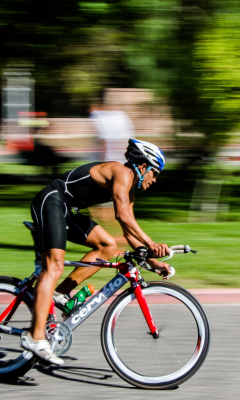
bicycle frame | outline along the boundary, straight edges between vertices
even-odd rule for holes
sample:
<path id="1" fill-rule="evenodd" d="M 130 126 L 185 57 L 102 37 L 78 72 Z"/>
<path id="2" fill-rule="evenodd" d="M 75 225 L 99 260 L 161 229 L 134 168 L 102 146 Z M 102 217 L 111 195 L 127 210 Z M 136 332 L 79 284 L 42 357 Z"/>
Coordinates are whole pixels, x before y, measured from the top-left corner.
<path id="1" fill-rule="evenodd" d="M 74 311 L 69 316 L 63 323 L 68 326 L 71 331 L 75 329 L 122 287 L 125 283 L 130 282 L 132 289 L 144 316 L 147 324 L 153 337 L 157 338 L 159 335 L 153 320 L 141 288 L 140 274 L 134 263 L 130 261 L 122 263 L 111 263 L 103 260 L 99 262 L 72 262 L 66 261 L 63 265 L 68 266 L 90 267 L 92 266 L 117 268 L 119 271 L 117 275 L 87 301 L 82 305 L 81 305 Z M 37 277 L 34 275 L 29 278 L 28 282 L 23 281 L 24 286 L 18 295 L 0 316 L 0 324 L 1 322 L 0 332 L 3 331 L 6 333 L 21 336 L 21 330 L 11 327 L 6 326 L 12 317 L 15 311 L 20 304 L 24 294 L 33 284 Z M 49 315 L 56 316 L 54 301 L 52 300 L 51 306 L 49 311 Z M 4 321 L 4 317 L 8 317 L 7 321 Z"/>
<path id="2" fill-rule="evenodd" d="M 75 262 L 65 261 L 63 265 L 74 267 L 85 267 L 114 268 L 118 269 L 117 274 L 97 292 L 70 312 L 63 314 L 63 319 L 58 320 L 55 307 L 60 311 L 64 309 L 53 295 L 49 310 L 45 331 L 52 350 L 57 356 L 61 356 L 67 352 L 72 343 L 72 332 L 102 305 L 116 293 L 114 300 L 107 308 L 103 318 L 101 330 L 101 344 L 104 355 L 111 368 L 125 381 L 137 387 L 147 389 L 156 389 L 173 388 L 190 378 L 202 364 L 206 357 L 210 341 L 210 330 L 207 317 L 201 305 L 189 292 L 177 285 L 153 281 L 145 283 L 140 274 L 138 265 L 151 272 L 161 272 L 161 268 L 154 268 L 146 261 L 154 257 L 151 251 L 142 246 L 134 251 L 124 251 L 121 261 L 112 263 L 98 258 L 95 262 Z M 1 380 L 22 376 L 39 360 L 32 352 L 20 350 L 19 338 L 23 331 L 29 330 L 33 300 L 33 283 L 41 276 L 42 266 L 40 260 L 36 257 L 34 274 L 22 281 L 12 277 L 0 276 L 0 290 L 4 295 L 9 293 L 15 299 L 9 301 L 0 317 L 0 340 L 2 344 L 1 351 L 0 376 Z M 185 253 L 190 251 L 195 252 L 189 246 L 179 245 L 170 247 L 168 259 L 174 254 Z M 129 349 L 134 348 L 136 339 L 143 351 L 136 353 L 137 357 L 132 357 Z M 128 281 L 131 287 L 121 293 L 117 293 Z M 176 337 L 179 331 L 185 347 L 182 347 L 182 341 L 177 345 Z M 169 267 L 170 273 L 167 277 L 174 275 L 174 269 Z M 161 332 L 161 339 L 157 340 L 160 336 L 156 328 L 156 324 Z M 141 311 L 136 307 L 130 305 L 138 303 Z M 153 313 L 154 321 L 150 312 L 149 307 Z M 142 364 L 142 357 L 147 360 Z"/>
<path id="3" fill-rule="evenodd" d="M 37 277 L 33 276 L 31 276 L 27 281 L 26 283 L 20 292 L 3 312 L 0 316 L 0 323 L 4 324 L 2 325 L 7 325 L 14 313 L 20 304 L 24 295 L 33 284 L 36 281 Z M 7 315 L 8 316 L 8 320 L 6 321 L 4 321 L 4 319 Z M 21 282 L 23 283 L 26 281 L 25 280 Z M 1 331 L 1 327 L 0 329 Z"/>

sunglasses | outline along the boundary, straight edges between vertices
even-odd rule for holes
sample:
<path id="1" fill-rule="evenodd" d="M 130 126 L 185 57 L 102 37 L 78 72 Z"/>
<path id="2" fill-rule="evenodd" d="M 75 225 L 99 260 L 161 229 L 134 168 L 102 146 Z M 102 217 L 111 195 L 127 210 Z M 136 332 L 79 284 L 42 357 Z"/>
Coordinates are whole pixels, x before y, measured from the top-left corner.
<path id="1" fill-rule="evenodd" d="M 154 179 L 155 178 L 160 174 L 160 170 L 159 172 L 158 170 L 153 168 L 152 170 L 154 175 Z"/>

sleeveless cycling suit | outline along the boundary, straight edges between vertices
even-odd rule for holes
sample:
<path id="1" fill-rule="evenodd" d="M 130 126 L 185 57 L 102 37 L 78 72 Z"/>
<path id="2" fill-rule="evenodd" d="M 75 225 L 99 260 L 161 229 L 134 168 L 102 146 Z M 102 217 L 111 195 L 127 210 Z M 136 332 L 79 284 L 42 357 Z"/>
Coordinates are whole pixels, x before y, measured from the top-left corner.
<path id="1" fill-rule="evenodd" d="M 38 193 L 34 199 L 31 207 L 32 217 L 38 231 L 38 237 L 40 253 L 52 248 L 66 249 L 66 241 L 68 240 L 75 243 L 84 245 L 87 238 L 92 229 L 98 224 L 88 217 L 76 211 L 76 208 L 83 209 L 93 205 L 108 202 L 112 200 L 111 191 L 96 184 L 90 175 L 90 169 L 95 165 L 101 164 L 101 162 L 95 162 L 93 163 L 85 164 L 65 173 Z"/>

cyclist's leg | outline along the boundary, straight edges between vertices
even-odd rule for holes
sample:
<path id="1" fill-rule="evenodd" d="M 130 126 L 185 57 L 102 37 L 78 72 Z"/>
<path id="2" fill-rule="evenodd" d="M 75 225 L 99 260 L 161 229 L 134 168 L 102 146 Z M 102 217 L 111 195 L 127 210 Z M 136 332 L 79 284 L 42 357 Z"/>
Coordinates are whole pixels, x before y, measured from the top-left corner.
<path id="1" fill-rule="evenodd" d="M 85 255 L 80 261 L 95 261 L 97 257 L 107 260 L 111 259 L 115 253 L 117 248 L 116 243 L 113 237 L 109 234 L 98 224 L 91 232 L 85 242 L 85 246 L 92 248 L 92 250 Z M 94 274 L 101 268 L 95 267 L 91 268 L 87 267 L 78 267 L 73 272 L 74 276 L 77 280 L 78 284 L 80 283 Z"/>
<path id="2" fill-rule="evenodd" d="M 77 234 L 76 228 L 72 229 L 71 223 L 69 223 L 68 240 L 88 247 L 93 249 L 85 255 L 80 261 L 94 261 L 98 258 L 109 260 L 114 254 L 117 248 L 116 243 L 113 237 L 109 234 L 99 225 L 98 225 L 87 217 L 80 214 L 79 219 L 81 219 L 81 231 L 84 231 L 86 236 L 81 235 L 81 233 L 78 233 L 79 241 L 76 240 Z M 88 278 L 97 272 L 101 268 L 97 267 L 76 267 L 70 274 L 56 289 L 60 293 L 70 293 L 75 287 Z"/>
<path id="3" fill-rule="evenodd" d="M 64 258 L 65 251 L 61 249 L 51 249 L 41 254 L 43 269 L 38 280 L 35 290 L 33 312 L 33 316 L 31 333 L 29 332 L 23 332 L 21 336 L 21 346 L 26 349 L 34 353 L 38 357 L 49 363 L 57 365 L 63 365 L 64 361 L 60 358 L 56 356 L 51 348 L 50 343 L 46 340 L 45 329 L 53 294 L 57 281 L 63 272 Z"/>
<path id="4" fill-rule="evenodd" d="M 67 237 L 66 224 L 66 216 L 67 212 L 66 207 L 57 191 L 49 186 L 39 193 L 34 200 L 32 206 L 32 216 L 38 230 L 39 246 L 43 270 L 39 277 L 35 292 L 34 301 L 32 333 L 34 340 L 41 340 L 45 339 L 45 326 L 50 306 L 53 293 L 58 280 L 62 274 L 64 266 L 64 257 Z"/>
<path id="5" fill-rule="evenodd" d="M 58 365 L 64 364 L 63 360 L 57 357 L 53 352 L 48 341 L 46 340 L 45 331 L 45 327 L 55 286 L 63 271 L 64 263 L 64 257 L 67 237 L 66 228 L 66 221 L 67 209 L 58 192 L 49 186 L 39 193 L 34 200 L 32 206 L 32 216 L 38 231 L 38 238 L 39 250 L 43 267 L 43 271 L 41 273 L 35 290 L 32 327 L 31 332 L 24 332 L 21 336 L 21 346 L 26 349 L 32 352 L 37 356 L 50 363 Z"/>
<path id="6" fill-rule="evenodd" d="M 61 249 L 51 249 L 41 254 L 42 266 L 43 264 L 43 270 L 38 280 L 36 287 L 34 301 L 33 313 L 32 332 L 32 336 L 34 340 L 41 340 L 45 339 L 45 326 L 49 312 L 50 307 L 54 290 L 57 284 L 58 279 L 60 278 L 63 272 L 64 260 L 65 251 Z"/>

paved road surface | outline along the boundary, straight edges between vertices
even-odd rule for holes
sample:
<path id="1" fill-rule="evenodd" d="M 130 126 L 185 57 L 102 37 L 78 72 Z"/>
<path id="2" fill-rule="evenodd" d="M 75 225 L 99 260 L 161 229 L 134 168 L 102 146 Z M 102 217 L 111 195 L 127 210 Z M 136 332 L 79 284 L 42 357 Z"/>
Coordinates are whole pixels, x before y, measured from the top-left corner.
<path id="1" fill-rule="evenodd" d="M 65 367 L 57 368 L 37 366 L 26 374 L 24 379 L 12 384 L 0 383 L 0 399 L 36 400 L 41 399 L 57 399 L 61 400 L 84 399 L 117 399 L 144 400 L 148 397 L 152 400 L 158 399 L 171 400 L 204 400 L 208 399 L 225 400 L 240 400 L 240 303 L 233 304 L 204 304 L 211 325 L 212 337 L 211 347 L 207 359 L 201 369 L 189 380 L 174 390 L 154 391 L 137 389 L 129 385 L 113 373 L 105 360 L 101 350 L 99 336 L 101 320 L 105 310 L 106 305 L 99 310 L 74 332 L 74 342 L 70 350 L 65 356 Z"/>

